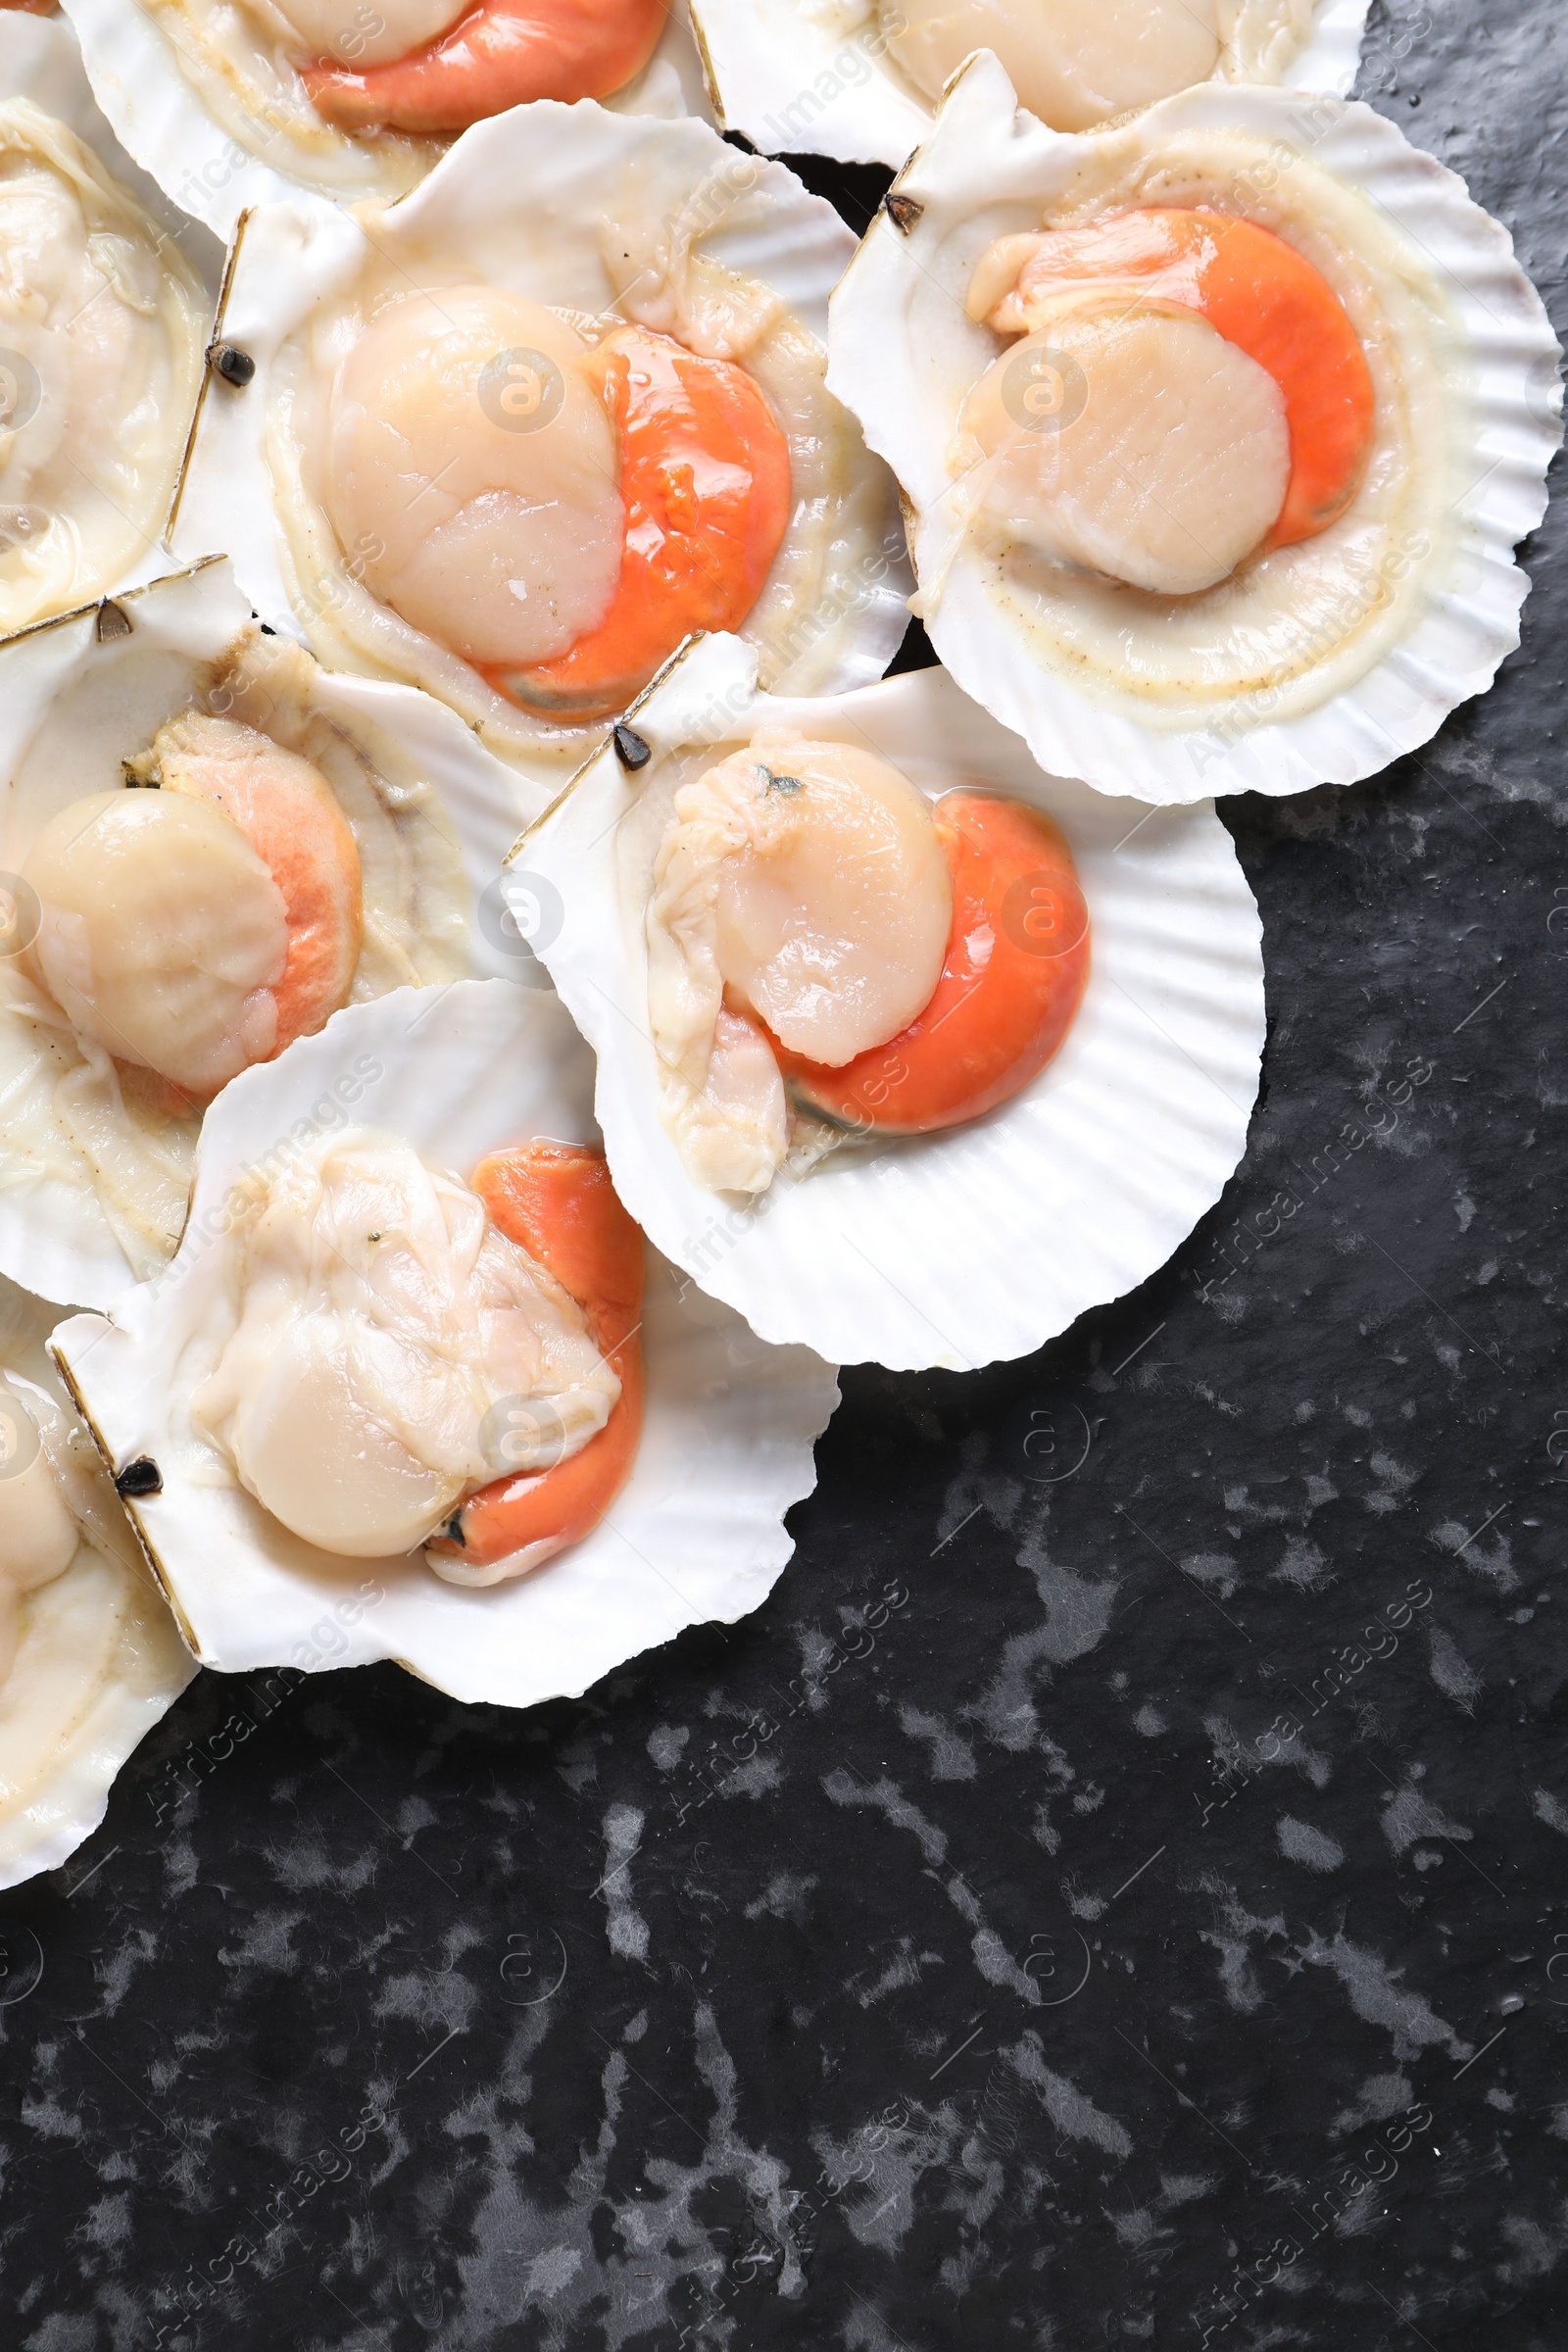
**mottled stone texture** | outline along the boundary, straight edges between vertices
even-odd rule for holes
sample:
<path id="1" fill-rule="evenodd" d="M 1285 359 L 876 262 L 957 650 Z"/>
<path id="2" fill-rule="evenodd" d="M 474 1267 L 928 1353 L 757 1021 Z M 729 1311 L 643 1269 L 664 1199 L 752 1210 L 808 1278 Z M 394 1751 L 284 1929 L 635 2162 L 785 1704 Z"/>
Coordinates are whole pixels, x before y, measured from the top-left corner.
<path id="1" fill-rule="evenodd" d="M 1366 787 L 1227 811 L 1265 915 L 1272 1034 L 1250 1152 L 1221 1206 L 1159 1278 L 1029 1362 L 965 1379 L 852 1373 L 783 1583 L 753 1622 L 684 1639 L 573 1704 L 519 1717 L 457 1707 L 392 1668 L 291 1687 L 201 1681 L 122 1780 L 104 1830 L 60 1877 L 3 1900 L 0 2292 L 7 2341 L 40 2352 L 180 2345 L 235 2352 L 520 2352 L 687 2345 L 1260 2352 L 1557 2352 L 1568 2308 L 1568 1765 L 1561 1554 L 1568 1418 L 1561 1323 L 1568 804 L 1556 744 L 1565 577 L 1556 516 L 1535 546 L 1524 650 L 1430 751 Z M 1561 298 L 1567 30 L 1556 0 L 1375 9 L 1365 90 L 1508 221 L 1547 298 Z M 813 170 L 862 212 L 881 182 Z"/>

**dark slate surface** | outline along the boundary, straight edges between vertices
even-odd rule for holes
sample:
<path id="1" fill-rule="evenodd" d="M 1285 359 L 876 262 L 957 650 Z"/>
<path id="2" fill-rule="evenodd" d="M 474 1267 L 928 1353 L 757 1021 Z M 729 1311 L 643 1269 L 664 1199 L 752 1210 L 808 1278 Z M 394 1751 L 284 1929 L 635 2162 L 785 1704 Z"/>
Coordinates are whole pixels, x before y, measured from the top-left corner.
<path id="1" fill-rule="evenodd" d="M 1029 1362 L 966 1379 L 851 1374 L 781 1587 L 753 1622 L 681 1640 L 574 1704 L 520 1717 L 458 1707 L 392 1669 L 294 1686 L 202 1680 L 122 1779 L 105 1827 L 68 1871 L 3 1900 L 0 2286 L 5 2340 L 41 2352 L 170 2346 L 388 2352 L 790 2345 L 1071 2352 L 1113 2346 L 1557 2352 L 1568 2299 L 1568 1781 L 1560 1556 L 1568 1416 L 1560 1323 L 1568 818 L 1555 737 L 1565 584 L 1557 526 L 1537 543 L 1525 646 L 1488 701 L 1377 784 L 1228 812 L 1265 916 L 1272 1034 L 1251 1151 L 1220 1208 L 1159 1278 Z M 1554 0 L 1436 1 L 1376 16 L 1364 87 L 1513 226 L 1537 280 L 1561 295 L 1565 22 Z"/>

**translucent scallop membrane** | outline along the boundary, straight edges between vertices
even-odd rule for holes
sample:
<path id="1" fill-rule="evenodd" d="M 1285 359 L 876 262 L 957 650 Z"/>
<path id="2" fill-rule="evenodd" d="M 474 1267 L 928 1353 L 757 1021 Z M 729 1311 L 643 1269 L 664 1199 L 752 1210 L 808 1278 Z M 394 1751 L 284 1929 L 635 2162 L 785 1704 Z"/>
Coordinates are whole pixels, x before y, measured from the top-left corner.
<path id="1" fill-rule="evenodd" d="M 1273 83 L 1290 89 L 1345 95 L 1355 77 L 1370 0 L 693 0 L 693 16 L 724 126 L 742 132 L 763 152 L 809 153 L 899 168 L 929 133 L 945 83 L 973 50 L 1000 51 L 1010 65 L 1026 105 L 1061 129 L 1076 129 L 1204 80 Z"/>
<path id="2" fill-rule="evenodd" d="M 595 1105 L 616 1188 L 658 1248 L 769 1340 L 802 1342 L 840 1361 L 964 1368 L 1031 1352 L 1085 1310 L 1133 1288 L 1159 1267 L 1217 1199 L 1243 1152 L 1258 1077 L 1264 1012 L 1258 914 L 1229 837 L 1209 806 L 1163 812 L 1042 773 L 1020 742 L 933 668 L 813 703 L 758 693 L 754 657 L 735 638 L 710 637 L 685 653 L 635 710 L 630 722 L 652 756 L 633 770 L 607 749 L 514 852 L 510 885 L 521 903 L 551 909 L 535 944 L 599 1060 Z M 675 793 L 768 728 L 872 751 L 932 799 L 961 784 L 1017 798 L 1051 815 L 1064 832 L 1088 905 L 1094 943 L 1089 988 L 1061 1052 L 1028 1087 L 984 1118 L 940 1134 L 811 1148 L 755 1200 L 710 1192 L 692 1178 L 662 1114 L 663 1079 L 652 1033 L 647 913 L 659 850 Z"/>
<path id="3" fill-rule="evenodd" d="M 233 1083 L 207 1119 L 186 1239 L 165 1277 L 125 1297 L 108 1318 L 75 1317 L 54 1342 L 108 1454 L 117 1465 L 144 1455 L 159 1463 L 163 1488 L 128 1506 L 197 1657 L 230 1672 L 277 1664 L 314 1670 L 392 1658 L 460 1698 L 518 1706 L 579 1692 L 614 1666 L 698 1622 L 732 1622 L 760 1603 L 793 1550 L 783 1514 L 814 1485 L 813 1445 L 838 1400 L 833 1369 L 808 1348 L 768 1346 L 651 1249 L 641 1336 L 648 1392 L 643 1433 L 631 1477 L 594 1533 L 525 1577 L 488 1589 L 464 1589 L 433 1577 L 421 1554 L 346 1561 L 292 1537 L 244 1492 L 192 1421 L 191 1401 L 233 1319 L 223 1292 L 223 1240 L 254 1174 L 352 1121 L 400 1137 L 431 1165 L 466 1175 L 484 1154 L 542 1135 L 563 1143 L 595 1141 L 592 1056 L 554 995 L 511 980 L 395 994 L 336 1014 L 324 1030 Z"/>
<path id="4" fill-rule="evenodd" d="M 897 472 L 906 501 L 921 614 L 938 654 L 968 693 L 1024 737 L 1044 767 L 1166 804 L 1247 789 L 1279 795 L 1366 777 L 1429 739 L 1458 703 L 1486 689 L 1518 636 L 1528 580 L 1513 552 L 1544 513 L 1546 467 L 1562 437 L 1558 344 L 1504 230 L 1468 200 L 1463 184 L 1364 105 L 1210 83 L 1085 135 L 1057 134 L 1023 115 L 996 58 L 979 56 L 952 83 L 931 136 L 910 163 L 833 297 L 829 379 Z M 993 511 L 984 466 L 965 464 L 963 414 L 1010 345 L 964 308 L 975 268 L 996 239 L 1032 229 L 1076 227 L 1148 205 L 1204 208 L 1270 228 L 1312 264 L 1348 314 L 1368 367 L 1375 402 L 1370 450 L 1352 499 L 1323 530 L 1288 545 L 1262 543 L 1215 579 L 1137 568 L 1128 532 L 1152 550 L 1173 515 L 1200 516 L 1207 488 L 1217 546 L 1267 475 L 1261 423 L 1248 428 L 1248 454 L 1215 436 L 1163 516 L 1136 514 L 1138 485 L 1175 465 L 1176 447 L 1149 443 L 1149 404 L 1116 415 L 1122 385 L 1082 343 L 1088 313 L 1066 310 L 1056 371 L 1064 386 L 1059 534 Z M 1074 480 L 1068 443 L 1120 466 L 1129 479 Z"/>
<path id="5" fill-rule="evenodd" d="M 450 711 L 408 687 L 326 676 L 300 646 L 262 633 L 224 564 L 215 563 L 53 622 L 0 647 L 0 1080 L 8 1109 L 0 1149 L 0 1269 L 59 1301 L 102 1305 L 169 1261 L 183 1226 L 204 1092 L 283 1040 L 278 890 L 236 821 L 219 811 L 233 792 L 221 755 L 238 748 L 240 776 L 265 783 L 297 882 L 313 825 L 355 870 L 315 875 L 326 893 L 353 891 L 323 940 L 311 931 L 309 893 L 294 907 L 306 966 L 299 994 L 309 1028 L 343 997 L 357 1002 L 401 987 L 513 967 L 519 943 L 496 893 L 505 854 L 547 798 L 487 753 Z M 122 813 L 133 836 L 125 858 L 101 858 L 74 811 Z"/>

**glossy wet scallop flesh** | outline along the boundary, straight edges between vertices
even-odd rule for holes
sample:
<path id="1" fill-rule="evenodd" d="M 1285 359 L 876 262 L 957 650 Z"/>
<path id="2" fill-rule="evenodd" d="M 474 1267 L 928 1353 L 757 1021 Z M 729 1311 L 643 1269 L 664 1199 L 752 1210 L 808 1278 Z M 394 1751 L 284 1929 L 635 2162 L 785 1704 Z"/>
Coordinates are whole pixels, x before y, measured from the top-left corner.
<path id="1" fill-rule="evenodd" d="M 930 100 L 939 100 L 946 82 L 975 49 L 990 49 L 998 54 L 1024 107 L 1056 129 L 1073 132 L 1213 76 L 1221 58 L 1221 0 L 884 0 L 882 19 L 893 60 Z"/>
<path id="2" fill-rule="evenodd" d="M 1180 596 L 1206 589 L 1224 578 L 1266 538 L 1283 506 L 1291 474 L 1291 442 L 1283 392 L 1265 369 L 1195 313 L 1152 304 L 1133 310 L 1121 302 L 1067 310 L 1003 354 L 973 388 L 962 409 L 952 463 L 962 506 L 999 527 L 1004 537 L 1054 559 L 1155 593 Z"/>
<path id="3" fill-rule="evenodd" d="M 431 1172 L 409 1146 L 364 1129 L 334 1138 L 262 1186 L 229 1250 L 228 1287 L 238 1311 L 214 1372 L 193 1397 L 192 1416 L 249 1493 L 282 1525 L 311 1545 L 350 1557 L 399 1556 L 422 1545 L 466 1497 L 510 1469 L 543 1472 L 580 1451 L 608 1422 L 621 1386 L 595 1344 L 582 1308 L 529 1253 L 499 1232 L 476 1194 L 453 1175 Z M 534 1399 L 533 1449 L 525 1460 L 517 1452 L 517 1404 Z"/>
<path id="4" fill-rule="evenodd" d="M 619 573 L 624 525 L 613 426 L 582 369 L 587 347 L 571 328 L 544 308 L 495 288 L 460 287 L 395 298 L 371 320 L 339 367 L 331 391 L 326 504 L 344 550 L 362 550 L 364 583 L 411 624 L 474 663 L 529 665 L 552 660 L 596 626 L 610 607 Z"/>
<path id="5" fill-rule="evenodd" d="M 942 970 L 952 919 L 952 885 L 929 803 L 898 770 L 869 751 L 770 730 L 679 789 L 658 853 L 648 917 L 651 1026 L 664 1071 L 664 1113 L 692 1173 L 717 1189 L 760 1190 L 770 1181 L 787 1146 L 787 1118 L 771 1039 L 818 1062 L 842 1063 L 902 1031 L 929 1000 Z"/>
<path id="6" fill-rule="evenodd" d="M 311 763 L 235 721 L 190 713 L 168 724 L 131 770 L 142 787 L 89 796 L 57 811 L 28 847 L 22 874 L 39 902 L 38 929 L 27 953 L 28 969 L 79 1034 L 121 1063 L 152 1071 L 195 1101 L 207 1100 L 244 1067 L 270 1058 L 297 1035 L 318 1029 L 347 995 L 361 945 L 361 879 L 355 840 L 327 785 Z"/>
<path id="7" fill-rule="evenodd" d="M 39 897 L 42 919 L 29 956 L 36 976 L 78 1032 L 116 1058 L 152 1069 L 191 1095 L 209 1096 L 250 1063 L 268 1058 L 276 1048 L 277 1020 L 272 987 L 282 976 L 289 943 L 284 900 L 267 866 L 236 827 L 210 806 L 180 795 L 120 791 L 74 803 L 46 825 L 27 855 L 23 875 Z"/>
<path id="8" fill-rule="evenodd" d="M 345 66 L 368 67 L 403 58 L 447 30 L 469 11 L 470 0 L 374 0 L 373 7 L 365 0 L 276 0 L 276 8 L 299 37 L 299 54 L 312 60 L 328 60 Z"/>
<path id="9" fill-rule="evenodd" d="M 0 1374 L 0 1684 L 9 1674 L 17 1652 L 23 1596 L 64 1573 L 74 1557 L 80 1538 L 49 1450 L 45 1447 L 34 1411 L 17 1384 Z M 58 1408 L 46 1407 L 58 1422 Z"/>

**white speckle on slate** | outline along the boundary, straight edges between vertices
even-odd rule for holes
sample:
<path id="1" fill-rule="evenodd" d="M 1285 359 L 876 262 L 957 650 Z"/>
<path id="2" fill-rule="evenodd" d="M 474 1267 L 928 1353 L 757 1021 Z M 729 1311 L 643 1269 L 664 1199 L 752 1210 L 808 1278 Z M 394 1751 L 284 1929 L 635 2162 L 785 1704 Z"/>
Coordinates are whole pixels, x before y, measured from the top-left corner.
<path id="1" fill-rule="evenodd" d="M 1544 1788 L 1538 1787 L 1534 1792 L 1532 1808 L 1537 1818 L 1562 1836 L 1568 1838 L 1568 1808 Z"/>
<path id="2" fill-rule="evenodd" d="M 1434 1622 L 1429 1629 L 1431 1675 L 1433 1682 L 1468 1715 L 1473 1713 L 1475 1700 L 1482 1688 L 1482 1677 L 1466 1660 L 1449 1635 Z"/>
<path id="3" fill-rule="evenodd" d="M 1104 2113 L 1071 2082 L 1046 2066 L 1041 2039 L 1032 2030 L 1026 2030 L 1017 2043 L 1001 2053 L 1025 2082 L 1035 2089 L 1056 2129 L 1066 2136 L 1092 2141 L 1110 2156 L 1122 2161 L 1133 2152 L 1132 2136 L 1116 2119 Z"/>
<path id="4" fill-rule="evenodd" d="M 626 1803 L 612 1803 L 604 1815 L 603 1830 L 606 1847 L 606 1874 L 601 1886 L 607 1907 L 607 1932 L 611 1948 L 617 1956 L 642 1962 L 647 1958 L 650 1931 L 632 1899 L 631 1860 L 640 1845 L 645 1820 L 642 1810 Z"/>
<path id="5" fill-rule="evenodd" d="M 1329 1872 L 1339 1867 L 1345 1860 L 1345 1850 L 1332 1837 L 1287 1814 L 1277 1822 L 1277 1836 L 1281 1850 L 1287 1858 L 1316 1872 Z"/>
<path id="6" fill-rule="evenodd" d="M 1403 1854 L 1417 1839 L 1440 1838 L 1468 1841 L 1474 1837 L 1471 1830 L 1449 1820 L 1434 1802 L 1411 1785 L 1407 1785 L 1384 1799 L 1381 1827 L 1396 1854 Z"/>

